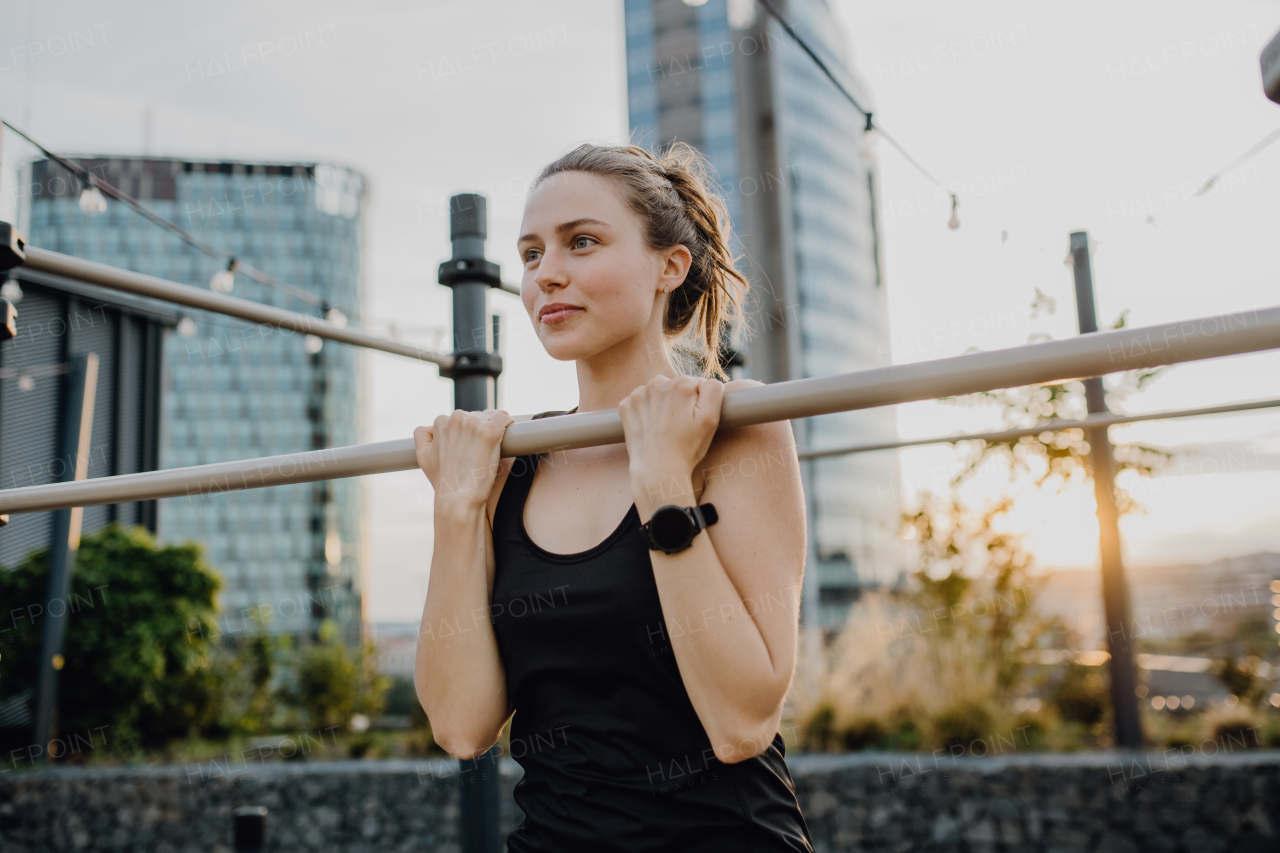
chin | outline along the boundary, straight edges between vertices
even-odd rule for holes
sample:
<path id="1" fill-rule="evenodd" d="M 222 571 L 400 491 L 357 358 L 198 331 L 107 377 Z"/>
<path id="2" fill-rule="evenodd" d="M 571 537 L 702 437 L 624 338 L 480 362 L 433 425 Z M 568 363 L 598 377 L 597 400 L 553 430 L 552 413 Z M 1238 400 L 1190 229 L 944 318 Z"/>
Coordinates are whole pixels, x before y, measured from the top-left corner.
<path id="1" fill-rule="evenodd" d="M 580 342 L 566 339 L 568 337 L 554 334 L 541 338 L 542 345 L 549 356 L 558 361 L 574 361 L 590 356 L 593 352 L 590 347 L 583 347 Z"/>

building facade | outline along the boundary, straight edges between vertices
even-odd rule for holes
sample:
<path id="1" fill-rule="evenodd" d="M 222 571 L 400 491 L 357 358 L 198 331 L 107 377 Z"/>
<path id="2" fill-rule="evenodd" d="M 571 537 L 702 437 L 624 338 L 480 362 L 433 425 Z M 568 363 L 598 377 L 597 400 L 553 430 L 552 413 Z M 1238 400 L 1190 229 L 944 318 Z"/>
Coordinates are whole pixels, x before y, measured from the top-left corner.
<path id="1" fill-rule="evenodd" d="M 782 29 L 750 0 L 709 0 L 693 7 L 682 0 L 625 0 L 629 122 L 633 141 L 655 147 L 679 140 L 701 149 L 714 169 L 735 230 L 740 269 L 752 283 L 744 316 L 736 334 L 737 348 L 748 353 L 744 375 L 769 383 L 887 366 L 889 333 L 875 200 L 875 170 L 866 152 L 863 118 Z M 810 551 L 805 592 L 806 624 L 838 629 L 861 590 L 896 583 L 901 571 L 897 456 L 891 451 L 803 462 L 809 506 Z M 856 95 L 866 97 L 850 68 L 840 31 L 825 0 L 776 0 L 775 4 Z M 891 409 L 828 415 L 797 422 L 797 443 L 813 447 L 896 440 L 896 425 Z"/>
<path id="2" fill-rule="evenodd" d="M 240 274 L 234 277 L 233 296 L 315 315 L 332 306 L 355 319 L 361 303 L 362 212 L 366 185 L 361 175 L 341 167 L 310 164 L 264 164 L 102 157 L 80 159 L 81 165 L 216 248 L 318 298 L 320 307 Z M 165 343 L 159 465 L 172 468 L 356 444 L 361 396 L 357 351 L 270 326 L 257 326 L 218 315 L 183 308 L 184 317 Z M 362 622 L 360 481 L 348 479 L 162 500 L 158 506 L 157 531 L 163 541 L 199 541 L 224 580 L 220 629 L 229 635 L 253 629 L 255 618 L 266 617 L 273 632 L 312 636 L 323 619 L 336 619 L 348 641 L 360 637 Z M 26 172 L 31 197 L 22 224 L 31 245 L 207 289 L 223 265 L 119 204 L 111 201 L 102 215 L 88 216 L 79 207 L 80 184 L 57 164 L 37 160 Z"/>
<path id="3" fill-rule="evenodd" d="M 71 359 L 77 355 L 95 353 L 99 360 L 87 462 L 88 478 L 155 470 L 159 460 L 162 359 L 165 338 L 178 319 L 173 309 L 20 267 L 11 271 L 2 291 L 18 307 L 17 336 L 0 344 L 0 488 L 10 489 L 58 482 L 75 470 L 77 459 L 59 457 L 60 432 L 64 427 L 65 386 Z M 0 528 L 0 567 L 15 568 L 30 552 L 51 546 L 54 512 L 11 514 L 9 523 Z M 156 501 L 85 507 L 80 528 L 86 535 L 112 522 L 142 526 L 156 533 Z"/>

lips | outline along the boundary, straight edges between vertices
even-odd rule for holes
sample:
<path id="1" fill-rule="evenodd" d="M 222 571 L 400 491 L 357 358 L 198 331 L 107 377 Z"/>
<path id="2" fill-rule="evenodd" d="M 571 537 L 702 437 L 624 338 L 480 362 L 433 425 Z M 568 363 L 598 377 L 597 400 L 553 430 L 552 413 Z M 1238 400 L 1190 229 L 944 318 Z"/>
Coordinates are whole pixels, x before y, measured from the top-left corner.
<path id="1" fill-rule="evenodd" d="M 573 315 L 580 313 L 584 310 L 579 306 L 572 305 L 564 303 L 552 303 L 542 307 L 540 314 L 540 319 L 544 324 L 552 325 L 559 324 Z"/>

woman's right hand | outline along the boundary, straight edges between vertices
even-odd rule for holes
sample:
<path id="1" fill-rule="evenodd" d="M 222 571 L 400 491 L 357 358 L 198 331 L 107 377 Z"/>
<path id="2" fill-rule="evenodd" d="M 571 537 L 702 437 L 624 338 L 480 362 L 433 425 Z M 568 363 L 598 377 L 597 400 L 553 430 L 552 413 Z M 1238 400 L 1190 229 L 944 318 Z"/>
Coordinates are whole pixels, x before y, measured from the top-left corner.
<path id="1" fill-rule="evenodd" d="M 461 510 L 469 510 L 485 506 L 495 481 L 501 457 L 501 442 L 507 427 L 515 420 L 505 410 L 488 409 L 481 412 L 455 411 L 450 414 L 438 416 L 430 427 L 418 426 L 414 432 L 417 462 L 435 489 L 436 508 L 440 509 L 444 503 Z"/>

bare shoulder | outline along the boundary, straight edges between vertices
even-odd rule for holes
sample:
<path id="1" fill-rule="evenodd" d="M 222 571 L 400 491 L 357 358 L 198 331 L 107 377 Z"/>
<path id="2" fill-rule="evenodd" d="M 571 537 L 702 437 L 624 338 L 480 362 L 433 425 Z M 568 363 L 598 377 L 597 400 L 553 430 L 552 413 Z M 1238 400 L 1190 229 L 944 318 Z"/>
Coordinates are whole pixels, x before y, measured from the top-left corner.
<path id="1" fill-rule="evenodd" d="M 744 599 L 767 600 L 769 596 L 798 589 L 803 573 L 806 545 L 806 520 L 802 478 L 790 420 L 719 430 L 700 468 L 706 483 L 698 503 L 713 503 L 720 519 L 707 530 L 728 575 Z M 784 660 L 798 605 L 798 596 L 793 596 L 796 608 L 776 608 L 772 614 L 757 617 L 774 660 Z M 726 383 L 725 391 L 763 386 L 758 380 L 744 379 Z"/>
<path id="2" fill-rule="evenodd" d="M 720 430 L 708 451 L 706 459 L 719 464 L 730 460 L 726 457 L 740 457 L 744 455 L 760 456 L 767 454 L 777 458 L 778 454 L 794 457 L 795 445 L 793 431 L 788 420 Z M 726 392 L 755 387 L 762 387 L 766 384 L 756 379 L 738 379 L 725 383 L 724 388 Z"/>
<path id="3" fill-rule="evenodd" d="M 487 502 L 487 514 L 491 527 L 499 498 L 516 457 L 504 457 L 499 460 L 499 466 L 495 476 L 495 480 Z M 521 422 L 533 419 L 533 414 L 523 414 L 521 415 L 513 415 L 513 422 Z"/>

